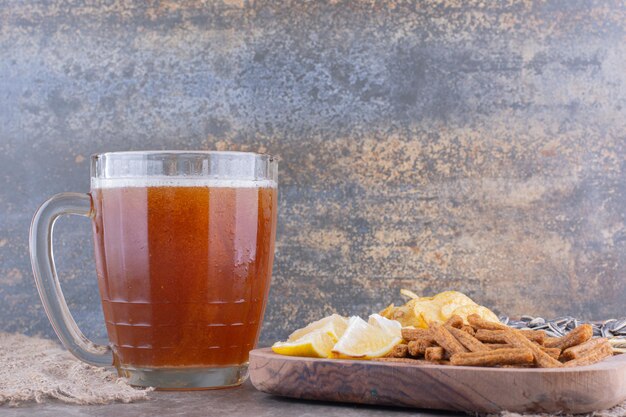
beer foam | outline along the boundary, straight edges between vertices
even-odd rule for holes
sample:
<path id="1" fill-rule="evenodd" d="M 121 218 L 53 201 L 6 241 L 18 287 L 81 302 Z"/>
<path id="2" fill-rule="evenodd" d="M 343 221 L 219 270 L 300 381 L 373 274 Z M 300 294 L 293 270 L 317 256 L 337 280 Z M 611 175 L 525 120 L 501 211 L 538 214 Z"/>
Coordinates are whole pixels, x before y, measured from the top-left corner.
<path id="1" fill-rule="evenodd" d="M 271 180 L 233 179 L 219 179 L 200 177 L 175 177 L 155 177 L 131 178 L 127 177 L 123 178 L 91 178 L 91 189 L 116 188 L 139 187 L 185 187 L 238 188 L 277 188 L 277 183 Z"/>

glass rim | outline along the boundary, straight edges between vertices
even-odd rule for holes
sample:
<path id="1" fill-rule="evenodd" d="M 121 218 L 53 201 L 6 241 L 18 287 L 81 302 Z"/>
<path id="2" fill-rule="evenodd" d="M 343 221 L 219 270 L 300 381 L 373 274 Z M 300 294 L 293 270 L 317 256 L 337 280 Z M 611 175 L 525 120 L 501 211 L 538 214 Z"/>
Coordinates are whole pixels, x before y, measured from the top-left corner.
<path id="1" fill-rule="evenodd" d="M 96 161 L 101 158 L 106 157 L 140 156 L 161 155 L 182 155 L 186 154 L 199 156 L 217 154 L 221 155 L 252 156 L 267 160 L 269 162 L 277 162 L 278 158 L 270 154 L 245 151 L 227 151 L 205 150 L 150 150 L 146 151 L 114 151 L 91 154 L 90 157 L 92 161 Z"/>
<path id="2" fill-rule="evenodd" d="M 97 182 L 108 181 L 131 180 L 151 178 L 170 181 L 175 179 L 179 181 L 206 181 L 207 179 L 225 181 L 241 180 L 258 182 L 269 181 L 277 182 L 277 175 L 278 159 L 270 155 L 251 152 L 225 151 L 187 151 L 183 150 L 169 151 L 132 151 L 110 152 L 91 155 L 91 177 Z"/>

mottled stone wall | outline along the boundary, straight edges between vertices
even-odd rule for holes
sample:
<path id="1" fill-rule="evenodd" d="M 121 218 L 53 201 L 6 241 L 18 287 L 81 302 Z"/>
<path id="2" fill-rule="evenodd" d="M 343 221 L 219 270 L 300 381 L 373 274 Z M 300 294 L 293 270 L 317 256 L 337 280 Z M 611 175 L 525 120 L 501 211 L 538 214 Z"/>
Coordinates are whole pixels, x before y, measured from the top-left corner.
<path id="1" fill-rule="evenodd" d="M 0 329 L 53 335 L 33 286 L 27 250 L 27 231 L 33 211 L 48 196 L 59 191 L 88 191 L 88 156 L 95 152 L 134 149 L 220 149 L 261 151 L 280 155 L 280 217 L 273 286 L 262 340 L 271 341 L 307 321 L 332 312 L 365 315 L 398 298 L 400 287 L 429 294 L 453 287 L 506 314 L 573 315 L 594 319 L 624 314 L 626 259 L 626 4 L 622 1 L 395 1 L 162 1 L 6 0 L 0 9 Z M 56 255 L 70 307 L 89 336 L 103 337 L 88 220 L 67 218 L 57 226 Z"/>

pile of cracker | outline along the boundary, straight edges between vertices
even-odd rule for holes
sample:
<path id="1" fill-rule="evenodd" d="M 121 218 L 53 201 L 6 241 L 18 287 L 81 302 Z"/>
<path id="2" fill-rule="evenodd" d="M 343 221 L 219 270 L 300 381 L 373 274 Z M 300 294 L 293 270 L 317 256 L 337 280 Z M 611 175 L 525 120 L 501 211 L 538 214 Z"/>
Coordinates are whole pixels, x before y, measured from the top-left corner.
<path id="1" fill-rule="evenodd" d="M 467 317 L 468 326 L 460 316 L 453 316 L 443 324 L 431 322 L 428 329 L 402 328 L 402 335 L 404 342 L 396 346 L 387 357 L 374 359 L 380 361 L 404 362 L 417 364 L 422 363 L 430 363 L 463 366 L 503 367 L 527 367 L 548 368 L 580 366 L 593 364 L 613 355 L 611 346 L 606 338 L 592 338 L 593 332 L 592 326 L 584 324 L 574 329 L 564 336 L 559 338 L 549 337 L 541 330 L 516 330 L 501 323 L 484 320 L 478 315 L 474 314 Z"/>

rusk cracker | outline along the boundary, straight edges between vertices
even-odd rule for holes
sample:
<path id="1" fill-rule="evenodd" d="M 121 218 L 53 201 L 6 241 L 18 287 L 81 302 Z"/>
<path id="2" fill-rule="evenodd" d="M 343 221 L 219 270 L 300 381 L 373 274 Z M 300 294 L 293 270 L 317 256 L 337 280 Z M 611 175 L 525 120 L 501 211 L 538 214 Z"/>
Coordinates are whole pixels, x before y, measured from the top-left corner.
<path id="1" fill-rule="evenodd" d="M 464 325 L 461 327 L 461 331 L 462 330 L 469 334 L 473 336 L 475 336 L 475 331 L 473 327 L 468 325 Z"/>
<path id="2" fill-rule="evenodd" d="M 517 330 L 509 329 L 506 335 L 506 342 L 518 348 L 527 348 L 531 350 L 534 356 L 535 362 L 539 367 L 544 368 L 562 367 L 563 364 L 546 353 L 542 351 L 538 345 L 529 340 Z"/>
<path id="3" fill-rule="evenodd" d="M 491 350 L 487 347 L 480 341 L 470 334 L 460 329 L 452 327 L 446 327 L 451 334 L 467 349 L 471 352 L 486 351 Z"/>
<path id="4" fill-rule="evenodd" d="M 561 359 L 567 361 L 577 359 L 581 357 L 585 354 L 590 350 L 601 344 L 609 344 L 608 339 L 604 338 L 598 338 L 596 339 L 591 339 L 579 345 L 568 348 L 561 353 Z"/>
<path id="5" fill-rule="evenodd" d="M 432 342 L 433 340 L 432 336 L 429 329 L 428 329 L 401 328 L 401 335 L 404 340 L 409 341 L 424 339 Z"/>
<path id="6" fill-rule="evenodd" d="M 452 315 L 444 324 L 444 326 L 449 327 L 451 327 L 459 329 L 463 327 L 464 323 L 463 319 L 458 315 Z"/>
<path id="7" fill-rule="evenodd" d="M 427 340 L 423 339 L 413 340 L 408 343 L 408 354 L 413 357 L 422 356 L 424 355 L 427 348 L 433 346 L 433 343 Z"/>
<path id="8" fill-rule="evenodd" d="M 458 353 L 467 352 L 468 350 L 452 335 L 448 329 L 439 323 L 431 322 L 429 325 L 429 329 L 431 332 L 431 334 L 436 343 L 444 349 L 451 355 Z"/>
<path id="9" fill-rule="evenodd" d="M 506 335 L 509 329 L 505 330 L 493 330 L 479 329 L 476 333 L 475 337 L 479 340 L 486 343 L 506 343 Z M 542 344 L 544 340 L 545 336 L 545 332 L 541 331 L 527 330 L 518 330 L 521 334 L 533 342 L 540 344 Z"/>
<path id="10" fill-rule="evenodd" d="M 477 314 L 472 314 L 467 317 L 468 322 L 471 326 L 477 329 L 494 330 L 508 330 L 509 327 L 501 323 L 496 322 L 488 321 L 482 318 Z"/>
<path id="11" fill-rule="evenodd" d="M 532 350 L 525 348 L 510 348 L 506 349 L 501 349 L 485 351 L 455 354 L 451 356 L 451 364 L 461 366 L 491 366 L 514 365 L 531 365 L 534 361 L 534 356 Z"/>
<path id="12" fill-rule="evenodd" d="M 430 347 L 426 349 L 425 354 L 425 358 L 427 361 L 434 362 L 438 362 L 443 360 L 444 354 L 444 350 L 442 347 L 436 346 L 438 347 Z"/>
<path id="13" fill-rule="evenodd" d="M 397 344 L 387 355 L 387 357 L 396 358 L 403 358 L 407 357 L 408 353 L 408 348 L 407 344 Z"/>
<path id="14" fill-rule="evenodd" d="M 569 348 L 583 343 L 587 341 L 592 338 L 593 334 L 593 327 L 589 324 L 582 324 L 572 330 L 564 336 L 554 341 L 551 340 L 545 343 L 545 347 L 556 347 L 564 350 Z"/>
<path id="15" fill-rule="evenodd" d="M 591 365 L 613 355 L 612 349 L 609 343 L 602 343 L 595 346 L 583 354 L 580 358 L 576 359 L 570 361 L 565 363 L 565 367 L 582 366 Z"/>

